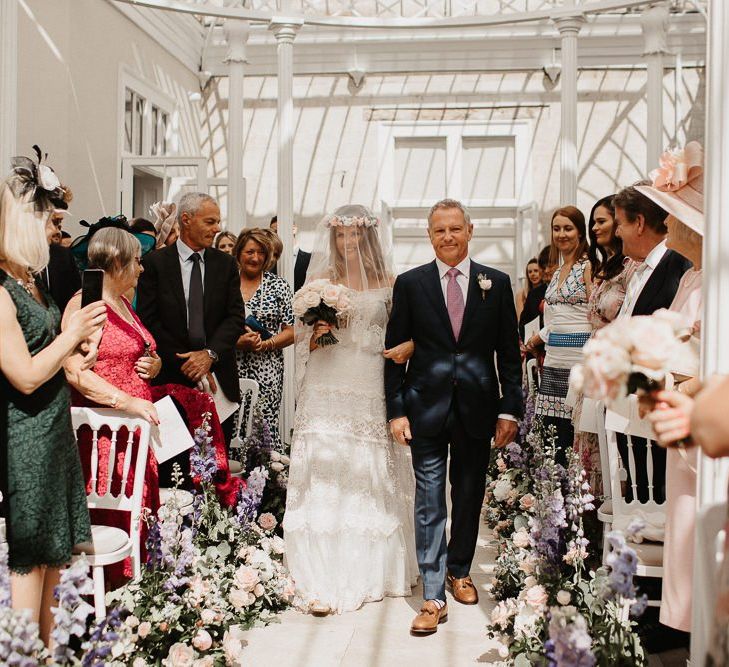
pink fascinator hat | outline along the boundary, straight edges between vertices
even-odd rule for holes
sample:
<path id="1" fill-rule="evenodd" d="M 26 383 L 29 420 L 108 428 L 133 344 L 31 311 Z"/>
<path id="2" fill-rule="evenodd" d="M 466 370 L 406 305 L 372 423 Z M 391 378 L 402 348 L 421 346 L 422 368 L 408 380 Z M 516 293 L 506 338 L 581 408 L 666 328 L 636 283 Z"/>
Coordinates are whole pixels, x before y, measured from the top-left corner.
<path id="1" fill-rule="evenodd" d="M 675 149 L 664 152 L 659 159 L 659 168 L 650 172 L 651 185 L 636 186 L 637 190 L 650 199 L 691 229 L 703 236 L 705 226 L 704 217 L 703 148 L 697 141 L 691 141 L 682 149 Z"/>

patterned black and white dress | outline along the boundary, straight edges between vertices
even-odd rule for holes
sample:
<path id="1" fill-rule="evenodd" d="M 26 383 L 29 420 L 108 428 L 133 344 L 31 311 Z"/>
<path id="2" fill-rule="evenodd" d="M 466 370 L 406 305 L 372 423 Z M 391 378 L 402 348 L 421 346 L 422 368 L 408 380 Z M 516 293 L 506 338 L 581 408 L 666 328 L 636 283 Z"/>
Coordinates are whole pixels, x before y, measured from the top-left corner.
<path id="1" fill-rule="evenodd" d="M 536 405 L 535 414 L 547 417 L 569 420 L 572 415 L 572 409 L 565 401 L 568 391 L 569 377 L 571 368 L 582 361 L 582 348 L 590 337 L 592 328 L 588 318 L 588 295 L 584 275 L 588 262 L 587 257 L 575 263 L 561 286 L 559 284 L 559 271 L 556 271 L 546 291 L 545 298 L 545 325 L 540 334 L 546 345 L 546 353 Z"/>
<path id="2" fill-rule="evenodd" d="M 280 445 L 279 424 L 279 411 L 283 392 L 284 364 L 283 350 L 266 352 L 236 351 L 239 378 L 249 378 L 258 382 L 260 391 L 257 405 L 269 426 L 275 445 Z M 246 305 L 246 315 L 252 315 L 269 331 L 274 335 L 281 331 L 283 326 L 293 326 L 294 322 L 292 307 L 292 290 L 284 279 L 272 273 L 264 272 L 258 288 Z M 247 413 L 242 421 L 242 430 L 245 429 Z"/>

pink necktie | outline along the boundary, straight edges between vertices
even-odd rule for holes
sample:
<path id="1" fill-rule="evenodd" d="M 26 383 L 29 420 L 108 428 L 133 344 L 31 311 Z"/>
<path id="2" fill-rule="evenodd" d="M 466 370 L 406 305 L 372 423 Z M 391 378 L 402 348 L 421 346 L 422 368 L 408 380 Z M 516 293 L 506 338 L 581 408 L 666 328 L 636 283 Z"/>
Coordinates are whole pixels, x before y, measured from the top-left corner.
<path id="1" fill-rule="evenodd" d="M 460 272 L 457 268 L 452 268 L 447 271 L 448 281 L 446 293 L 447 295 L 447 309 L 451 323 L 454 336 L 458 341 L 462 324 L 465 309 L 463 295 L 462 291 L 457 282 L 457 278 Z"/>

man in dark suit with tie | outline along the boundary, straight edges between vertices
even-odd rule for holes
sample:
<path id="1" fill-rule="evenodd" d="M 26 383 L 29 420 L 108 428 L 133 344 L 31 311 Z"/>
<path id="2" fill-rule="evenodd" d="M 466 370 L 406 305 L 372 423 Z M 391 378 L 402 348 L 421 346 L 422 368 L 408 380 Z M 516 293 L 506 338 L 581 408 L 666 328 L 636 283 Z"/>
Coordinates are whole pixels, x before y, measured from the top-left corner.
<path id="1" fill-rule="evenodd" d="M 177 208 L 180 235 L 176 243 L 146 255 L 143 260 L 144 271 L 139 280 L 137 310 L 144 323 L 156 339 L 158 353 L 164 362 L 155 382 L 159 384 L 176 383 L 195 386 L 204 378 L 211 380 L 214 372 L 222 391 L 229 400 L 239 402 L 240 396 L 234 347 L 244 328 L 244 307 L 240 290 L 240 280 L 236 261 L 232 256 L 212 248 L 215 236 L 220 230 L 220 213 L 216 200 L 204 193 L 186 193 L 181 199 Z M 232 417 L 222 425 L 229 441 L 232 429 Z"/>
<path id="2" fill-rule="evenodd" d="M 297 225 L 293 224 L 294 257 L 295 259 L 294 266 L 294 292 L 298 291 L 303 285 L 305 281 L 308 268 L 311 258 L 311 253 L 301 250 L 296 243 L 297 231 Z M 278 235 L 278 225 L 277 216 L 275 215 L 271 218 L 270 225 L 270 229 Z M 277 266 L 275 263 L 270 271 L 277 274 Z"/>
<path id="3" fill-rule="evenodd" d="M 690 262 L 681 255 L 666 247 L 667 228 L 665 224 L 667 213 L 650 199 L 642 194 L 632 185 L 617 193 L 613 200 L 615 208 L 616 235 L 621 238 L 625 255 L 640 264 L 627 285 L 625 298 L 619 316 L 651 315 L 657 310 L 670 307 L 682 276 L 691 266 Z M 648 501 L 647 445 L 643 438 L 633 438 L 634 454 L 636 461 L 636 484 L 639 499 L 643 502 Z M 655 445 L 652 450 L 654 477 L 654 500 L 662 503 L 665 499 L 665 477 L 666 451 Z M 627 438 L 618 435 L 618 446 L 628 471 Z M 632 499 L 632 491 L 628 483 L 627 500 Z"/>
<path id="4" fill-rule="evenodd" d="M 516 418 L 522 414 L 521 364 L 515 307 L 509 276 L 501 272 L 472 261 L 467 254 L 473 228 L 469 215 L 461 203 L 446 198 L 433 206 L 428 217 L 428 232 L 437 259 L 398 276 L 393 289 L 393 304 L 386 336 L 386 349 L 412 339 L 416 347 L 407 367 L 386 360 L 385 383 L 387 409 L 392 435 L 402 445 L 410 445 L 416 480 L 415 513 L 417 555 L 423 583 L 424 605 L 411 626 L 412 633 L 433 633 L 447 614 L 445 591 L 446 579 L 456 600 L 465 604 L 477 604 L 478 594 L 469 574 L 476 544 L 492 436 L 497 448 L 512 442 L 517 432 Z M 451 538 L 446 547 L 445 532 L 447 513 L 445 494 L 447 462 L 449 454 L 452 508 Z"/>

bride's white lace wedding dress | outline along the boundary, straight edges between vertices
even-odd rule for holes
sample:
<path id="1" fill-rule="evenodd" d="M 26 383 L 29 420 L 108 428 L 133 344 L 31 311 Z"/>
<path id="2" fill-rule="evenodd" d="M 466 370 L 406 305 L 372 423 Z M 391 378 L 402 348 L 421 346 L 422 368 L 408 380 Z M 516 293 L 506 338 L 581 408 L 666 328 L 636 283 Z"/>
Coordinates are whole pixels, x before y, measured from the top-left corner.
<path id="1" fill-rule="evenodd" d="M 302 605 L 317 601 L 338 612 L 355 610 L 365 602 L 388 596 L 409 596 L 418 576 L 413 523 L 414 479 L 408 451 L 392 441 L 386 417 L 383 379 L 384 361 L 382 354 L 391 296 L 390 288 L 356 292 L 347 326 L 334 332 L 340 343 L 298 355 L 299 373 L 306 362 L 297 402 L 284 526 L 288 564 Z M 308 338 L 296 344 L 308 346 Z"/>

